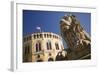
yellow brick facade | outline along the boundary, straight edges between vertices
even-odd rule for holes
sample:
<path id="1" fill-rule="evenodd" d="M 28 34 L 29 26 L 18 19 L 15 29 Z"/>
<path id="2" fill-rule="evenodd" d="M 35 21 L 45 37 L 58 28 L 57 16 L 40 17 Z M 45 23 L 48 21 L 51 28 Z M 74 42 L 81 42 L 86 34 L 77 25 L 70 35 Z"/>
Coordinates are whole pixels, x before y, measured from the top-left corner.
<path id="1" fill-rule="evenodd" d="M 30 35 L 26 36 L 23 37 L 23 62 L 33 62 L 48 61 L 55 61 L 56 55 L 57 57 L 58 52 L 62 51 L 64 48 L 62 40 L 62 38 L 58 35 L 54 33 L 48 32 L 37 32 L 39 33 L 34 33 Z"/>

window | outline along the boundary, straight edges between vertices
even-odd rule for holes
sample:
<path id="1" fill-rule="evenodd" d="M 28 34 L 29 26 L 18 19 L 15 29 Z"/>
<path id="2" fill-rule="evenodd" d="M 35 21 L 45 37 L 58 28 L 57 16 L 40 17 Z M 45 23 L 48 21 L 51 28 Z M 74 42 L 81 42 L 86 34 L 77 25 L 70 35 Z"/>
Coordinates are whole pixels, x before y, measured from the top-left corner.
<path id="1" fill-rule="evenodd" d="M 47 34 L 47 39 L 49 36 L 49 34 Z"/>
<path id="2" fill-rule="evenodd" d="M 44 35 L 40 34 L 40 38 L 44 37 L 42 36 Z"/>
<path id="3" fill-rule="evenodd" d="M 50 39 L 52 37 L 51 33 L 50 35 Z"/>
<path id="4" fill-rule="evenodd" d="M 25 47 L 25 54 L 29 54 L 30 52 L 30 46 L 28 45 L 26 46 Z"/>
<path id="5" fill-rule="evenodd" d="M 38 43 L 36 43 L 36 52 L 38 52 Z"/>
<path id="6" fill-rule="evenodd" d="M 58 36 L 56 36 L 56 39 L 58 39 Z"/>
<path id="7" fill-rule="evenodd" d="M 37 33 L 37 38 L 39 38 L 39 35 Z"/>
<path id="8" fill-rule="evenodd" d="M 44 34 L 45 39 L 46 38 L 46 34 Z"/>
<path id="9" fill-rule="evenodd" d="M 47 41 L 47 45 L 46 43 L 47 47 L 48 51 L 49 49 L 49 45 Z"/>
<path id="10" fill-rule="evenodd" d="M 59 46 L 58 43 L 55 43 L 56 50 L 59 50 Z"/>
<path id="11" fill-rule="evenodd" d="M 39 43 L 39 51 L 41 51 L 41 43 Z"/>
<path id="12" fill-rule="evenodd" d="M 34 39 L 36 39 L 36 35 L 34 35 Z"/>
<path id="13" fill-rule="evenodd" d="M 53 35 L 53 38 L 55 38 L 55 35 Z"/>
<path id="14" fill-rule="evenodd" d="M 41 50 L 41 44 L 42 43 L 38 42 L 36 44 L 36 52 L 42 51 Z"/>
<path id="15" fill-rule="evenodd" d="M 27 54 L 27 46 L 25 46 L 25 54 Z"/>
<path id="16" fill-rule="evenodd" d="M 49 40 L 46 45 L 47 45 L 47 50 L 51 50 L 52 49 L 51 42 Z"/>

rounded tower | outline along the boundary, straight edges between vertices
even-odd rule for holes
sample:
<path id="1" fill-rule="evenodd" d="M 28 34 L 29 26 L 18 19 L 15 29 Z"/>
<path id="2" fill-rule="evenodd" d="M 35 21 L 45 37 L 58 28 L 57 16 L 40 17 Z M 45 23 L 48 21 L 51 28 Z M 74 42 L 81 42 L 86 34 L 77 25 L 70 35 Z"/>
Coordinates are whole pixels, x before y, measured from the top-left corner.
<path id="1" fill-rule="evenodd" d="M 29 53 L 28 54 L 26 53 L 27 54 L 25 58 L 24 55 L 26 54 L 22 53 L 24 54 L 23 57 L 24 59 L 22 60 L 27 60 L 29 62 L 30 61 L 31 62 L 35 62 L 50 61 L 55 61 L 55 59 L 58 53 L 59 52 L 63 51 L 64 47 L 63 45 L 62 38 L 58 35 L 54 33 L 50 32 L 37 32 L 39 33 L 34 33 L 29 36 L 23 38 L 26 39 L 24 38 L 29 39 L 31 40 L 25 42 L 24 40 L 23 44 L 24 42 L 23 47 L 24 45 L 24 51 L 27 50 L 28 52 L 27 48 L 26 50 L 25 47 L 26 45 L 31 46 L 29 48 Z"/>

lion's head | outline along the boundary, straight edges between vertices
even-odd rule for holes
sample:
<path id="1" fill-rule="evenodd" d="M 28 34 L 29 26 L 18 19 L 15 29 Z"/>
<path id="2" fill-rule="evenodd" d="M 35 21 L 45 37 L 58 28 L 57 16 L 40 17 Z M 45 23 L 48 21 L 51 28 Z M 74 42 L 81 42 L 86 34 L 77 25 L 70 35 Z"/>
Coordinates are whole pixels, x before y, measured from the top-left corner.
<path id="1" fill-rule="evenodd" d="M 84 42 L 86 41 L 84 40 L 88 40 L 90 43 L 90 39 L 89 41 L 90 37 L 88 37 L 88 36 L 84 31 L 84 30 L 79 21 L 76 17 L 77 16 L 71 15 L 66 15 L 61 19 L 60 24 L 61 34 L 65 41 L 70 45 L 69 48 L 73 48 L 75 45 L 76 47 L 77 41 L 80 41 L 80 42 L 78 43 L 81 44 Z M 79 40 L 82 40 L 82 43 L 81 41 Z M 87 41 L 86 42 L 87 44 Z"/>
<path id="2" fill-rule="evenodd" d="M 65 15 L 60 21 L 60 25 L 61 31 L 65 31 L 71 28 L 73 24 L 76 24 L 76 20 L 77 22 L 76 17 L 75 15 Z"/>

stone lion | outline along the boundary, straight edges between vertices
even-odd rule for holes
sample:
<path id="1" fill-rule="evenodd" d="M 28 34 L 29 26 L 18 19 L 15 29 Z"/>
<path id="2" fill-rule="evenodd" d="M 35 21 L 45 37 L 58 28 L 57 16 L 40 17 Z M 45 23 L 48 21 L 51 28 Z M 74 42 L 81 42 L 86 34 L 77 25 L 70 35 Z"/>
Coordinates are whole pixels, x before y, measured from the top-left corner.
<path id="1" fill-rule="evenodd" d="M 90 49 L 91 40 L 90 37 L 86 31 L 84 30 L 79 21 L 76 17 L 75 15 L 66 15 L 61 19 L 60 24 L 61 34 L 65 41 L 66 41 L 68 48 L 70 48 L 72 50 L 76 50 L 76 48 L 81 48 L 85 47 L 86 49 L 86 46 L 89 46 Z"/>

